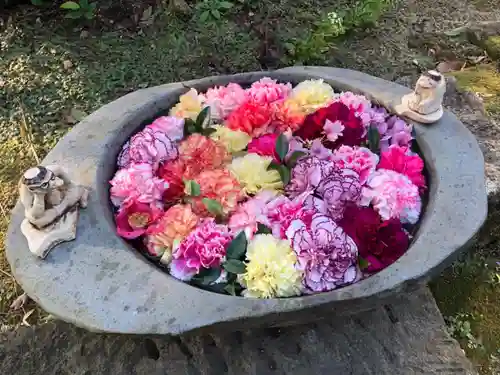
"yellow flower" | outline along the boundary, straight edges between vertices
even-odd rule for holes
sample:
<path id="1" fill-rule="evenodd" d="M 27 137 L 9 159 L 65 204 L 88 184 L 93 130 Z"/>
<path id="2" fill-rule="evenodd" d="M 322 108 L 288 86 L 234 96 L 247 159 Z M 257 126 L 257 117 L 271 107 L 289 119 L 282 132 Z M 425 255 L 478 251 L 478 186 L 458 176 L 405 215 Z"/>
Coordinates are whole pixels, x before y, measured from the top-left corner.
<path id="1" fill-rule="evenodd" d="M 247 260 L 246 269 L 245 273 L 239 275 L 238 280 L 243 286 L 247 288 L 243 293 L 244 297 L 261 298 L 268 298 L 296 296 L 301 294 L 302 278 L 302 271 L 298 270 L 295 266 L 297 259 L 296 255 L 292 249 L 288 240 L 281 240 L 274 237 L 270 234 L 257 234 L 248 244 L 246 256 Z"/>
<path id="2" fill-rule="evenodd" d="M 262 190 L 279 190 L 283 189 L 283 184 L 279 172 L 275 170 L 267 170 L 268 167 L 272 160 L 272 157 L 264 157 L 254 153 L 250 153 L 242 157 L 235 158 L 229 166 L 229 169 L 240 183 L 247 194 L 255 194 Z"/>
<path id="3" fill-rule="evenodd" d="M 211 138 L 223 144 L 226 148 L 228 152 L 233 153 L 241 151 L 246 148 L 248 144 L 252 138 L 246 133 L 242 131 L 236 130 L 232 130 L 224 126 L 218 125 L 212 126 L 217 130 L 211 134 Z"/>
<path id="4" fill-rule="evenodd" d="M 170 116 L 174 116 L 182 118 L 190 118 L 195 120 L 203 108 L 202 104 L 202 100 L 196 89 L 192 88 L 186 93 L 180 96 L 179 101 L 170 111 Z"/>
<path id="5" fill-rule="evenodd" d="M 318 109 L 327 106 L 333 99 L 335 94 L 331 86 L 326 83 L 321 79 L 317 80 L 307 80 L 300 83 L 294 88 L 290 96 L 285 103 L 292 112 L 301 112 L 307 114 L 314 112 Z"/>

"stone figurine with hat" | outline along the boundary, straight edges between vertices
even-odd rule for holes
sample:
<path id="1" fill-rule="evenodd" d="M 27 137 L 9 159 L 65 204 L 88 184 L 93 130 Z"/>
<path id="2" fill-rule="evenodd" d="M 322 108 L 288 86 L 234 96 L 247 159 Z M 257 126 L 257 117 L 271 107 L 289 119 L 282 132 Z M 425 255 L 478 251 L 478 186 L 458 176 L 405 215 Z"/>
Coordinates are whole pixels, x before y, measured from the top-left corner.
<path id="1" fill-rule="evenodd" d="M 76 229 L 79 207 L 86 208 L 88 201 L 88 190 L 82 186 L 75 184 L 64 169 L 56 165 L 45 166 L 39 166 L 28 169 L 20 179 L 19 186 L 20 200 L 24 207 L 25 217 L 21 225 L 21 231 L 26 238 L 31 252 L 41 258 L 45 258 L 51 249 L 60 243 L 76 239 Z"/>

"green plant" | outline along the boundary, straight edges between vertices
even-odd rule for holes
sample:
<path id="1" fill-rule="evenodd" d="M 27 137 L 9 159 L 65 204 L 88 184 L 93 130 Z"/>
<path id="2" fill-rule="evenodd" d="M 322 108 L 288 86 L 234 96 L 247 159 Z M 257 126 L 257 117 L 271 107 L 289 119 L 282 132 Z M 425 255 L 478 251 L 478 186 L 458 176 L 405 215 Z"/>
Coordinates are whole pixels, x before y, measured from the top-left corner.
<path id="1" fill-rule="evenodd" d="M 469 349 L 483 349 L 483 345 L 480 340 L 475 337 L 472 330 L 471 321 L 475 320 L 474 314 L 464 313 L 459 313 L 455 316 L 445 318 L 448 326 L 448 330 L 450 334 L 454 337 L 459 340 L 464 341 Z"/>
<path id="2" fill-rule="evenodd" d="M 235 5 L 231 2 L 220 0 L 203 0 L 196 5 L 196 9 L 198 20 L 203 23 L 216 21 L 221 19 L 222 15 L 223 15 L 230 9 Z"/>
<path id="3" fill-rule="evenodd" d="M 67 1 L 60 5 L 60 8 L 67 11 L 65 17 L 72 19 L 82 19 L 80 18 L 93 19 L 95 16 L 95 11 L 97 6 L 96 2 L 89 3 L 89 0 L 79 0 L 78 2 L 74 1 Z M 37 0 L 35 1 L 41 1 Z"/>

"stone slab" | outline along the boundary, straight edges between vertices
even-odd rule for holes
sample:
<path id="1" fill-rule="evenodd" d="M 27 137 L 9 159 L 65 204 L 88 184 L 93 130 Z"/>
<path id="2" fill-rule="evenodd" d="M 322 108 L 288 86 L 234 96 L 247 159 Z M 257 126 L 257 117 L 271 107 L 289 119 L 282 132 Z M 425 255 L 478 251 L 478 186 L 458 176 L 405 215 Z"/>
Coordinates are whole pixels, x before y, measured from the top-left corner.
<path id="1" fill-rule="evenodd" d="M 58 318 L 95 331 L 140 334 L 179 334 L 204 327 L 225 325 L 234 328 L 293 324 L 315 319 L 323 314 L 348 314 L 368 309 L 383 303 L 397 292 L 410 293 L 455 259 L 467 245 L 484 221 L 487 209 L 483 157 L 474 137 L 453 114 L 446 112 L 439 122 L 430 126 L 415 125 L 418 143 L 424 154 L 431 178 L 430 197 L 420 228 L 409 251 L 394 264 L 373 276 L 353 285 L 326 293 L 296 298 L 263 300 L 238 298 L 204 291 L 175 280 L 149 263 L 116 234 L 108 199 L 108 182 L 114 171 L 114 162 L 121 147 L 131 134 L 147 121 L 171 107 L 188 88 L 193 86 L 201 90 L 231 82 L 248 83 L 269 75 L 278 79 L 297 82 L 306 79 L 323 78 L 339 90 L 349 90 L 367 95 L 370 99 L 392 109 L 410 89 L 363 73 L 342 69 L 318 67 L 294 67 L 271 72 L 263 72 L 213 77 L 141 90 L 125 96 L 105 106 L 85 119 L 60 141 L 44 160 L 45 164 L 56 163 L 70 171 L 70 176 L 91 189 L 89 206 L 81 212 L 76 240 L 59 246 L 43 261 L 31 256 L 19 228 L 23 215 L 21 206 L 17 205 L 13 212 L 6 245 L 7 255 L 14 276 L 28 295 L 44 309 Z"/>
<path id="2" fill-rule="evenodd" d="M 361 375 L 472 375 L 476 373 L 455 340 L 451 339 L 444 329 L 444 322 L 430 293 L 425 287 L 412 295 L 401 296 L 388 306 L 353 316 L 340 318 L 332 314 L 328 319 L 313 324 L 282 328 L 250 330 L 230 333 L 211 333 L 174 337 L 164 337 L 129 336 L 109 334 L 93 334 L 64 323 L 53 323 L 33 328 L 23 328 L 16 332 L 0 335 L 0 361 L 3 374 L 20 375 L 58 375 L 62 374 L 83 375 L 130 375 L 134 374 L 165 375 L 342 375 L 346 374 Z"/>

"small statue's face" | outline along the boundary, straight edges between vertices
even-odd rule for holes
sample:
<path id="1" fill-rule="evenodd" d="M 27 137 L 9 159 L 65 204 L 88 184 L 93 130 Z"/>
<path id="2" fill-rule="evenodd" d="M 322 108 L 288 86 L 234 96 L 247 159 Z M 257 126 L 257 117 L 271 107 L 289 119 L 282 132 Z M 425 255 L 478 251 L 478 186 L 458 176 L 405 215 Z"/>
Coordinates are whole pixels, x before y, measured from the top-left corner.
<path id="1" fill-rule="evenodd" d="M 45 194 L 50 191 L 61 187 L 64 185 L 64 181 L 60 178 L 56 176 L 51 172 L 48 172 L 51 174 L 50 178 L 46 181 L 39 185 L 33 186 L 27 186 L 30 191 L 34 193 L 41 194 Z"/>
<path id="2" fill-rule="evenodd" d="M 437 87 L 438 83 L 430 77 L 425 75 L 422 75 L 418 80 L 417 85 L 418 85 L 424 88 L 432 88 Z"/>

